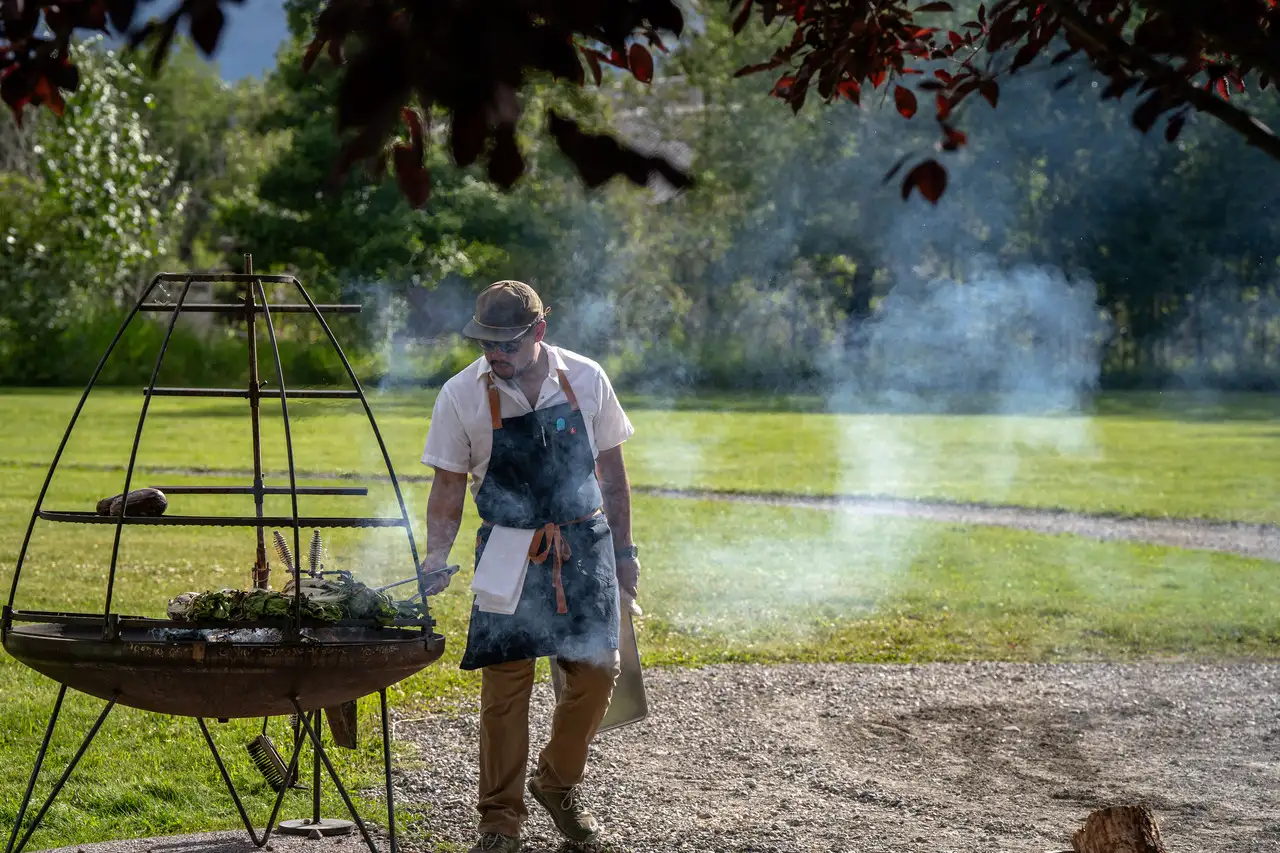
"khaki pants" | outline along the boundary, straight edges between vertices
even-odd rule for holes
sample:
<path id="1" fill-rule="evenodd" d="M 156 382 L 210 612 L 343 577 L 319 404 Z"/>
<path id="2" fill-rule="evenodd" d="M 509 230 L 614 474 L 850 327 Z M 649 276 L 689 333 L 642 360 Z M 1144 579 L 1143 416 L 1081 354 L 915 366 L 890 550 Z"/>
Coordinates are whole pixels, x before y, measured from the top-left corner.
<path id="1" fill-rule="evenodd" d="M 488 666 L 482 669 L 479 795 L 480 831 L 517 836 L 527 815 L 524 792 L 529 755 L 529 711 L 535 660 L 526 660 Z M 584 775 L 589 746 L 607 709 L 619 671 L 618 657 L 615 652 L 611 667 L 561 660 L 566 683 L 553 713 L 550 739 L 540 754 L 535 779 L 544 790 L 564 791 L 580 783 Z"/>

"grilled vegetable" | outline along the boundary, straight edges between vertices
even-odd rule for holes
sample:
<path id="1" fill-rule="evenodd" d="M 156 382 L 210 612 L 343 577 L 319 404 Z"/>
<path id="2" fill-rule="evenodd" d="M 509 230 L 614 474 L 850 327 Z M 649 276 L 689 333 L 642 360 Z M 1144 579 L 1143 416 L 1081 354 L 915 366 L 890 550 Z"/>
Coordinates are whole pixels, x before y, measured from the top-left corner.
<path id="1" fill-rule="evenodd" d="M 311 541 L 309 555 L 309 571 L 314 576 L 319 576 L 323 568 L 322 559 L 322 547 L 321 536 L 319 530 L 313 530 L 313 535 Z"/>
<path id="2" fill-rule="evenodd" d="M 302 596 L 313 601 L 325 603 L 340 603 L 346 598 L 346 593 L 340 585 L 323 578 L 302 577 L 300 581 Z M 290 596 L 294 594 L 295 585 L 293 580 L 289 580 L 282 590 L 285 595 Z"/>
<path id="3" fill-rule="evenodd" d="M 167 609 L 167 614 L 170 619 L 179 620 L 187 620 L 191 618 L 190 614 L 192 609 L 193 601 L 200 593 L 188 592 L 179 595 L 169 601 Z"/>
<path id="4" fill-rule="evenodd" d="M 292 572 L 294 565 L 292 554 L 282 534 L 278 531 L 274 531 L 274 542 L 278 556 L 285 565 L 288 570 Z"/>
<path id="5" fill-rule="evenodd" d="M 377 625 L 387 625 L 402 617 L 417 619 L 422 614 L 421 605 L 394 601 L 387 595 L 354 580 L 349 573 L 341 572 L 332 578 L 304 576 L 296 582 L 291 578 L 280 592 L 259 589 L 247 590 L 225 589 L 200 593 L 184 593 L 169 601 L 168 614 L 174 620 L 209 622 L 250 622 L 262 619 L 289 618 L 295 614 L 295 607 L 300 605 L 302 617 L 329 622 L 346 619 L 374 621 Z M 283 536 L 275 532 L 275 545 L 282 559 L 291 560 L 291 555 Z M 311 564 L 313 569 L 319 565 L 320 545 L 318 531 L 311 541 Z M 295 603 L 295 588 L 300 593 Z"/>

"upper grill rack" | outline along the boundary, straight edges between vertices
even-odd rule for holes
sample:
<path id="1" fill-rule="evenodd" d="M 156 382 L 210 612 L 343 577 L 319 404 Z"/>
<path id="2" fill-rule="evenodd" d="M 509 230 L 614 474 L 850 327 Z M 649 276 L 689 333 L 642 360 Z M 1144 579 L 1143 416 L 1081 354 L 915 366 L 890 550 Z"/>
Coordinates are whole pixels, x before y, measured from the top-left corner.
<path id="1" fill-rule="evenodd" d="M 359 313 L 360 304 L 317 304 L 293 275 L 255 275 L 251 255 L 245 254 L 245 273 L 160 273 L 150 281 L 102 355 L 77 404 L 43 482 L 19 554 L 5 614 L 12 621 L 23 621 L 24 612 L 13 610 L 22 570 L 36 521 L 88 524 L 113 524 L 116 528 L 112 547 L 102 619 L 109 634 L 120 618 L 111 608 L 123 526 L 167 526 L 250 527 L 256 529 L 255 585 L 265 587 L 267 572 L 265 527 L 293 528 L 292 576 L 301 577 L 302 528 L 366 528 L 399 527 L 405 530 L 414 574 L 418 566 L 418 554 L 412 526 L 390 456 L 363 389 L 324 315 Z M 104 516 L 94 512 L 43 508 L 47 491 L 84 406 L 107 361 L 133 320 L 142 312 L 170 314 L 148 385 L 142 389 L 142 404 L 120 494 L 131 492 L 140 442 L 151 401 L 158 397 L 240 398 L 248 400 L 252 442 L 252 486 L 181 486 L 163 490 L 167 494 L 252 495 L 255 509 L 253 515 L 189 515 L 129 516 L 125 506 L 118 515 Z M 298 495 L 367 496 L 367 487 L 298 487 L 288 403 L 293 399 L 359 399 L 380 451 L 400 510 L 399 516 L 304 516 L 299 514 Z M 246 388 L 195 388 L 163 387 L 156 384 L 178 317 L 185 313 L 216 313 L 240 315 L 246 324 L 249 374 Z M 278 314 L 309 314 L 315 317 L 342 364 L 352 387 L 348 389 L 287 389 L 273 317 Z M 289 487 L 265 486 L 263 479 L 259 402 L 265 399 L 280 404 L 288 468 Z M 231 302 L 187 302 L 193 283 L 230 283 L 238 285 L 239 300 Z M 265 326 L 277 387 L 265 389 L 259 375 L 258 322 Z M 270 516 L 264 513 L 265 495 L 290 495 L 291 514 Z M 301 302 L 270 304 L 265 284 L 289 285 Z M 301 583 L 295 583 L 294 635 L 301 629 Z M 180 284 L 176 300 L 154 298 L 164 284 Z M 435 624 L 429 615 L 412 623 L 429 633 Z M 428 613 L 426 595 L 422 596 L 423 613 Z M 419 594 L 426 592 L 419 577 Z"/>

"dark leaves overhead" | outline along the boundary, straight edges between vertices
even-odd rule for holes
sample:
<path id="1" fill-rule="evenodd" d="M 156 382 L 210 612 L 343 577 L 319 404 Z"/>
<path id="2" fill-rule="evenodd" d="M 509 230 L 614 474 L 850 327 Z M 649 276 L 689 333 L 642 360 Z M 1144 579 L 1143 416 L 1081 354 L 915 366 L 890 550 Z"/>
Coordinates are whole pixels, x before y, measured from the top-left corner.
<path id="1" fill-rule="evenodd" d="M 906 118 L 911 119 L 915 114 L 918 107 L 918 102 L 914 93 L 909 89 L 904 86 L 898 86 L 895 90 L 895 99 L 897 110 Z"/>
<path id="2" fill-rule="evenodd" d="M 402 193 L 417 207 L 427 203 L 431 188 L 421 119 L 408 120 L 404 108 L 444 111 L 448 122 L 446 147 L 459 165 L 481 164 L 492 182 L 510 188 L 525 172 L 515 130 L 521 117 L 520 91 L 529 80 L 544 75 L 579 85 L 602 82 L 604 65 L 613 66 L 648 84 L 656 74 L 652 48 L 665 52 L 664 38 L 682 34 L 684 21 L 676 0 L 495 0 L 421 4 L 415 0 L 328 0 L 315 21 L 314 37 L 302 61 L 306 71 L 323 57 L 344 67 L 336 102 L 337 130 L 346 141 L 334 165 L 334 181 L 364 161 L 378 173 L 391 161 Z M 134 0 L 0 0 L 0 94 L 18 118 L 26 105 L 47 105 L 57 111 L 78 82 L 66 58 L 69 41 L 76 30 L 110 30 L 128 37 L 132 46 L 148 45 L 158 70 L 179 28 L 185 28 L 206 55 L 216 50 L 225 22 L 225 4 L 239 0 L 182 0 L 162 19 L 135 27 L 135 20 L 145 16 Z M 588 135 L 569 119 L 560 119 L 552 135 L 583 176 L 591 175 L 593 187 L 617 174 L 642 185 L 657 173 L 678 187 L 689 186 L 690 178 L 667 162 L 636 151 L 608 137 Z M 410 124 L 410 142 L 394 140 L 405 119 Z M 41 14 L 50 32 L 40 33 Z"/>
<path id="3" fill-rule="evenodd" d="M 1267 90 L 1280 75 L 1280 4 L 1273 0 L 996 0 L 978 7 L 974 20 L 958 22 L 952 3 L 910 0 L 727 0 L 735 33 L 757 20 L 783 33 L 781 47 L 739 70 L 738 75 L 770 73 L 761 95 L 780 98 L 797 112 L 812 98 L 878 104 L 874 91 L 892 89 L 895 108 L 908 119 L 929 112 L 940 128 L 936 149 L 953 153 L 967 145 L 967 135 L 956 127 L 973 95 L 998 108 L 1001 80 L 1014 73 L 1035 72 L 1074 59 L 1077 64 L 1046 77 L 1046 93 L 1091 66 L 1104 99 L 1138 93 L 1132 122 L 1145 132 L 1164 119 L 1166 139 L 1176 139 L 1192 110 L 1211 115 L 1278 160 L 1280 139 L 1233 98 L 1251 81 Z M 414 204 L 424 204 L 430 193 L 424 142 L 393 142 L 405 106 L 444 113 L 449 123 L 445 144 L 459 164 L 480 164 L 499 185 L 511 186 L 526 169 L 514 133 L 522 111 L 517 93 L 535 76 L 598 85 L 611 66 L 648 83 L 656 73 L 653 50 L 664 51 L 663 36 L 681 34 L 684 23 L 677 0 L 461 0 L 428 3 L 411 0 L 327 0 L 302 64 L 306 70 L 323 57 L 345 67 L 337 103 L 338 131 L 347 138 L 334 170 L 338 179 L 361 160 L 379 169 L 392 160 L 402 189 Z M 73 32 L 113 29 L 136 45 L 148 43 L 157 68 L 182 25 L 207 54 L 218 46 L 227 0 L 180 0 L 163 19 L 140 26 L 136 0 L 0 0 L 0 96 L 18 118 L 29 104 L 61 111 L 64 95 L 79 84 L 67 54 Z M 639 184 L 660 173 L 677 186 L 688 186 L 688 176 L 607 136 L 588 134 L 569 118 L 554 117 L 550 134 L 592 187 L 619 175 Z M 916 190 L 932 202 L 946 190 L 946 171 L 927 154 L 904 178 L 904 196 Z"/>
<path id="4" fill-rule="evenodd" d="M 622 145 L 609 136 L 593 134 L 583 131 L 576 122 L 551 111 L 548 115 L 548 129 L 560 148 L 573 161 L 582 180 L 589 187 L 595 188 L 619 174 L 638 185 L 646 185 L 656 174 L 677 189 L 686 189 L 692 185 L 691 178 L 661 158 L 648 156 Z"/>
<path id="5" fill-rule="evenodd" d="M 505 189 L 512 187 L 523 173 L 525 165 L 516 140 L 515 130 L 512 125 L 504 125 L 496 131 L 493 152 L 489 159 L 487 175 L 492 182 Z"/>
<path id="6" fill-rule="evenodd" d="M 425 165 L 425 141 L 427 134 L 426 123 L 417 111 L 406 108 L 402 110 L 402 118 L 409 131 L 409 142 L 395 145 L 392 156 L 396 174 L 397 183 L 402 193 L 414 207 L 421 207 L 429 199 L 431 187 L 431 176 Z M 385 161 L 379 160 L 374 167 L 381 167 L 385 165 Z"/>
<path id="7" fill-rule="evenodd" d="M 643 83 L 650 83 L 653 77 L 654 67 L 652 58 L 648 51 L 640 44 L 632 44 L 628 52 L 630 67 L 636 79 Z"/>
<path id="8" fill-rule="evenodd" d="M 218 4 L 218 0 L 197 0 L 191 4 L 190 29 L 192 40 L 207 55 L 212 55 L 217 47 L 218 41 L 225 22 L 224 14 Z"/>
<path id="9" fill-rule="evenodd" d="M 655 72 L 651 53 L 640 42 L 661 46 L 663 33 L 680 34 L 684 23 L 672 0 L 636 0 L 626 3 L 495 0 L 483 3 L 420 4 L 401 0 L 330 0 L 317 21 L 316 37 L 307 54 L 313 62 L 326 45 L 358 43 L 361 47 L 346 59 L 347 69 L 339 89 L 339 130 L 382 135 L 403 105 L 413 99 L 426 108 L 442 108 L 448 115 L 447 147 L 457 165 L 483 164 L 491 181 L 510 188 L 524 173 L 526 163 L 518 147 L 516 128 L 522 114 L 519 92 L 531 75 L 544 74 L 579 85 L 602 80 L 604 64 L 631 72 L 641 82 L 650 83 Z M 562 130 L 551 134 L 582 175 L 622 175 L 643 185 L 649 171 L 636 165 L 649 159 L 621 144 L 590 144 L 585 136 Z"/>
<path id="10" fill-rule="evenodd" d="M 935 160 L 930 159 L 918 165 L 909 172 L 904 180 L 902 187 L 902 198 L 907 199 L 914 188 L 927 200 L 936 205 L 945 191 L 948 179 L 946 170 Z"/>
<path id="11" fill-rule="evenodd" d="M 800 109 L 813 86 L 824 101 L 843 99 L 865 104 L 868 90 L 892 86 L 895 109 L 908 119 L 918 114 L 918 102 L 904 87 L 908 76 L 927 70 L 912 65 L 930 62 L 934 77 L 923 76 L 913 89 L 929 93 L 941 134 L 936 149 L 956 152 L 967 144 L 967 135 L 954 127 L 966 102 L 975 94 L 995 108 L 1000 104 L 1000 80 L 1013 74 L 1047 69 L 1075 58 L 1102 76 L 1101 97 L 1116 98 L 1135 90 L 1141 92 L 1132 121 L 1144 133 L 1167 113 L 1166 139 L 1176 140 L 1191 108 L 1214 116 L 1275 158 L 1280 160 L 1280 138 L 1230 101 L 1255 71 L 1259 89 L 1267 89 L 1280 74 L 1280 4 L 1273 0 L 1150 0 L 1000 0 L 979 6 L 974 20 L 956 22 L 951 3 L 889 0 L 727 0 L 738 32 L 754 18 L 767 25 L 789 22 L 789 39 L 772 53 L 738 70 L 740 75 L 773 72 L 768 93 Z M 932 202 L 946 190 L 946 169 L 926 154 L 925 159 L 903 177 L 903 198 L 915 190 Z M 1045 85 L 1046 97 L 1075 77 L 1077 70 L 1055 73 Z M 906 163 L 904 159 L 890 173 L 895 176 Z"/>
<path id="12" fill-rule="evenodd" d="M 130 28 L 136 7 L 136 0 L 108 0 L 107 7 L 111 26 L 118 32 L 125 32 Z"/>

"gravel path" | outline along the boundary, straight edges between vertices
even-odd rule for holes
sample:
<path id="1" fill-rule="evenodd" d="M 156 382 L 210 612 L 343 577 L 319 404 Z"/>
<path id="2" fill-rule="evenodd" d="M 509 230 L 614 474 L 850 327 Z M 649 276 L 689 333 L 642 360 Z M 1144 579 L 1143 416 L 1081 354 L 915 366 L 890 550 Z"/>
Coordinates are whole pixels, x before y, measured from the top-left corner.
<path id="1" fill-rule="evenodd" d="M 1266 853 L 1280 848 L 1280 664 L 1217 665 L 1018 665 L 1006 664 L 899 666 L 840 665 L 724 666 L 695 670 L 661 670 L 648 673 L 652 715 L 642 723 L 602 735 L 594 746 L 587 784 L 591 802 L 607 821 L 613 850 L 790 853 L 803 850 L 902 853 L 1036 853 L 1070 849 L 1070 836 L 1093 808 L 1140 801 L 1154 809 L 1170 852 Z M 477 718 L 473 708 L 397 723 L 397 739 L 417 746 L 422 765 L 399 773 L 398 787 L 444 850 L 470 841 L 475 823 Z M 556 851 L 553 826 L 533 803 L 526 851 Z M 547 681 L 535 686 L 534 749 L 544 742 L 552 699 Z"/>
<path id="2" fill-rule="evenodd" d="M 950 523 L 1004 527 L 1054 535 L 1075 535 L 1110 541 L 1132 541 L 1180 548 L 1231 553 L 1280 562 L 1280 526 L 1195 519 L 1124 517 L 1061 510 L 938 500 L 921 500 L 874 496 L 802 496 L 779 493 L 751 493 L 708 490 L 659 488 L 632 485 L 634 494 L 675 499 L 712 500 L 846 511 L 866 515 L 884 515 Z M 191 476 L 252 476 L 249 470 L 148 467 L 146 473 Z M 299 473 L 303 479 L 346 479 L 368 481 L 388 480 L 387 476 L 374 474 L 328 475 Z M 430 482 L 430 475 L 402 475 L 397 478 L 402 483 Z M 89 470 L 115 470 L 114 466 L 68 465 L 63 467 Z"/>
<path id="3" fill-rule="evenodd" d="M 1104 540 L 1126 540 L 1181 548 L 1217 551 L 1280 561 L 1280 526 L 1190 519 L 1164 519 L 1099 515 L 1063 510 L 932 500 L 916 500 L 869 496 L 847 496 L 825 497 L 695 490 L 637 489 L 633 491 L 657 497 L 714 500 L 846 511 L 866 515 L 884 515 L 960 524 L 996 526 L 1049 534 L 1069 534 Z"/>
<path id="4" fill-rule="evenodd" d="M 1227 665 L 1137 664 L 986 664 L 912 666 L 840 665 L 719 666 L 695 670 L 652 670 L 647 675 L 652 715 L 638 724 L 602 735 L 592 747 L 586 790 L 610 834 L 607 850 L 639 853 L 686 851 L 894 853 L 1040 853 L 1070 850 L 1070 835 L 1095 807 L 1140 802 L 1154 809 L 1169 853 L 1280 853 L 1280 662 Z M 459 851 L 471 844 L 475 823 L 477 719 L 473 706 L 395 721 L 396 740 L 417 757 L 396 767 L 397 796 L 410 812 L 427 851 Z M 59 853 L 254 853 L 242 831 L 64 847 Z M 313 842 L 277 837 L 267 849 L 282 853 L 357 853 L 365 848 L 354 837 Z M 567 851 L 540 807 L 532 802 L 524 853 Z M 535 751 L 545 741 L 552 700 L 550 684 L 536 684 L 532 725 Z M 425 849 L 421 843 L 404 843 L 406 853 Z"/>

